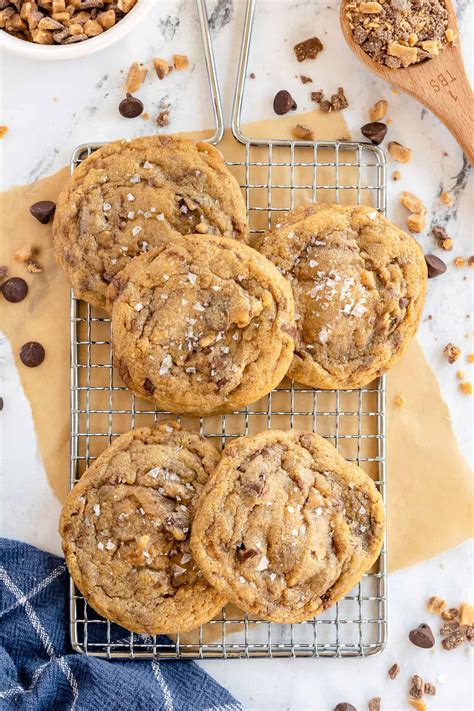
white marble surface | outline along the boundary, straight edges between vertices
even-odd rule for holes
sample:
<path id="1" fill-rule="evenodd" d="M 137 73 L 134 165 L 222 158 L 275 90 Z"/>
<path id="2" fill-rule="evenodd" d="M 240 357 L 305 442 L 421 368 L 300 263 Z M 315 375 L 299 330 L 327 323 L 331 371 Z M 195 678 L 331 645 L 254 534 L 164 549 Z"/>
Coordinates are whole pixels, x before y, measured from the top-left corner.
<path id="1" fill-rule="evenodd" d="M 211 116 L 194 0 L 142 0 L 156 5 L 149 17 L 120 44 L 79 62 L 33 63 L 10 55 L 2 57 L 0 123 L 9 126 L 8 136 L 0 142 L 1 188 L 46 176 L 66 163 L 73 148 L 80 143 L 153 132 L 153 122 L 121 119 L 116 108 L 123 94 L 124 75 L 131 61 L 180 53 L 189 54 L 192 64 L 190 71 L 172 74 L 165 82 L 150 81 L 140 94 L 150 115 L 156 115 L 161 102 L 171 101 L 172 131 L 209 127 Z M 353 138 L 359 138 L 359 126 L 367 120 L 367 108 L 378 98 L 387 98 L 390 105 L 390 137 L 411 147 L 414 155 L 411 164 L 401 167 L 403 181 L 389 184 L 389 216 L 403 227 L 404 212 L 397 204 L 400 189 L 414 190 L 429 208 L 429 224 L 443 224 L 454 239 L 455 249 L 445 256 L 436 249 L 428 231 L 419 239 L 425 249 L 448 259 L 472 254 L 472 180 L 461 152 L 445 128 L 410 97 L 392 93 L 389 86 L 369 75 L 348 51 L 338 30 L 337 3 L 318 0 L 259 0 L 249 71 L 255 72 L 257 78 L 250 83 L 243 117 L 245 121 L 271 116 L 272 95 L 282 87 L 294 92 L 300 109 L 311 108 L 308 89 L 293 77 L 303 69 L 294 59 L 291 47 L 298 41 L 316 33 L 326 46 L 314 64 L 304 64 L 304 71 L 314 78 L 314 86 L 331 93 L 343 84 L 351 106 L 345 113 Z M 372 696 L 382 695 L 384 709 L 406 709 L 407 676 L 418 672 L 439 686 L 437 697 L 428 700 L 428 708 L 459 711 L 473 708 L 472 662 L 464 649 L 452 653 L 419 651 L 407 642 L 407 631 L 425 618 L 424 599 L 435 592 L 454 602 L 473 596 L 471 547 L 466 544 L 433 560 L 390 576 L 389 643 L 386 653 L 370 660 L 252 660 L 204 662 L 203 666 L 252 710 L 331 710 L 338 701 L 346 700 L 363 710 Z M 31 414 L 19 382 L 8 343 L 1 340 L 0 392 L 6 403 L 1 419 L 2 472 L 0 533 L 56 552 L 60 551 L 56 529 L 59 506 L 49 489 L 37 450 Z M 447 275 L 430 281 L 425 312 L 434 318 L 421 324 L 419 339 L 439 379 L 464 454 L 472 460 L 472 400 L 459 394 L 454 370 L 442 356 L 442 347 L 450 340 L 464 351 L 459 366 L 473 379 L 472 365 L 466 363 L 465 354 L 473 351 L 471 319 L 474 273 L 468 269 L 456 269 L 450 264 Z M 209 0 L 208 4 L 226 117 L 230 110 L 245 0 Z M 464 48 L 472 47 L 472 6 L 458 4 Z M 436 198 L 442 186 L 456 198 L 451 210 L 441 205 Z M 394 660 L 402 665 L 402 673 L 396 682 L 388 681 L 386 671 Z M 472 76 L 472 56 L 466 51 L 466 63 Z M 399 166 L 389 163 L 389 174 Z"/>

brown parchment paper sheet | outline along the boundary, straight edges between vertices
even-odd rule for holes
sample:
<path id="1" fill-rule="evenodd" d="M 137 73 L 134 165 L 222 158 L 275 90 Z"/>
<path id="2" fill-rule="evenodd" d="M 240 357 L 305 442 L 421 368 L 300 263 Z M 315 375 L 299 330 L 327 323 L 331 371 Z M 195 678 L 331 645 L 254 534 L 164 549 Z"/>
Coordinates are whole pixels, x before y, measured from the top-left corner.
<path id="1" fill-rule="evenodd" d="M 388 556 L 390 570 L 395 570 L 428 558 L 465 540 L 472 534 L 472 498 L 471 473 L 459 450 L 437 382 L 418 344 L 414 341 L 403 359 L 388 376 L 387 410 Z M 29 213 L 30 204 L 43 199 L 55 200 L 70 171 L 65 168 L 56 174 L 30 185 L 17 187 L 0 194 L 0 263 L 9 266 L 10 275 L 24 276 L 29 285 L 29 296 L 20 304 L 10 304 L 1 298 L 1 328 L 10 340 L 24 389 L 31 406 L 41 454 L 49 484 L 61 502 L 68 491 L 69 470 L 70 376 L 69 368 L 70 288 L 54 260 L 51 242 L 51 225 L 40 225 Z M 316 111 L 299 118 L 293 115 L 276 120 L 263 121 L 246 127 L 245 134 L 257 138 L 288 138 L 298 119 L 313 128 L 319 139 L 348 138 L 348 133 L 342 115 Z M 37 340 L 45 346 L 46 359 L 38 369 L 28 369 L 17 358 L 21 345 L 28 340 Z M 39 249 L 38 258 L 45 270 L 41 275 L 28 274 L 24 266 L 13 261 L 13 252 L 26 242 Z M 228 161 L 244 161 L 245 152 L 228 131 L 220 147 Z M 289 189 L 273 190 L 272 205 L 289 207 Z M 253 167 L 249 176 L 252 183 L 259 184 L 268 180 L 268 168 Z M 343 394 L 341 406 L 345 411 L 358 411 L 357 394 Z M 334 428 L 333 418 L 317 418 L 317 432 L 332 435 Z M 266 211 L 251 213 L 251 227 L 263 229 L 267 227 Z M 288 184 L 289 168 L 273 168 L 273 184 Z M 317 184 L 334 183 L 334 168 L 319 168 Z M 91 431 L 107 432 L 106 415 L 92 415 Z M 357 425 L 355 417 L 340 418 L 340 434 L 354 432 Z M 318 395 L 318 410 L 334 410 L 333 394 Z M 267 191 L 255 188 L 252 194 L 252 205 L 266 207 Z M 130 407 L 129 393 L 114 393 L 114 409 Z M 355 168 L 343 168 L 338 180 L 349 185 L 355 182 Z M 108 445 L 105 437 L 93 439 L 90 454 L 97 455 Z M 295 417 L 294 427 L 311 428 L 313 422 L 310 414 Z M 129 425 L 129 417 L 117 415 L 112 431 L 125 431 Z M 241 433 L 242 419 L 227 417 L 227 431 Z M 108 362 L 108 347 L 98 347 L 92 355 L 96 362 Z M 295 191 L 293 195 L 294 206 L 308 201 L 312 195 L 306 191 Z M 108 385 L 108 371 L 94 370 L 94 384 Z M 349 457 L 354 456 L 354 440 L 342 440 L 341 452 Z M 311 411 L 310 395 L 299 395 L 298 411 Z M 109 393 L 97 393 L 96 409 L 107 409 Z M 334 190 L 316 190 L 317 200 L 335 200 Z M 364 440 L 363 456 L 375 456 L 375 441 Z M 108 325 L 97 323 L 96 341 L 108 337 Z M 365 394 L 364 410 L 375 409 L 375 395 Z M 290 427 L 289 417 L 273 418 L 273 427 Z M 394 396 L 402 393 L 407 401 L 403 409 L 394 406 Z M 302 184 L 309 182 L 304 168 L 297 169 L 296 180 Z M 245 182 L 245 169 L 237 165 L 233 170 L 240 182 Z M 263 417 L 252 422 L 254 432 L 267 426 Z M 354 191 L 341 191 L 340 200 L 354 201 Z M 265 159 L 266 149 L 259 149 L 251 156 L 254 161 Z M 150 422 L 150 416 L 137 416 L 136 426 Z M 367 433 L 375 433 L 375 423 L 368 418 Z M 283 394 L 279 395 L 281 410 L 289 409 Z M 218 423 L 209 418 L 209 430 L 217 431 Z M 184 425 L 195 428 L 197 423 L 185 420 Z M 372 476 L 376 474 L 369 464 L 364 467 Z M 137 403 L 137 407 L 147 409 L 146 403 Z M 120 379 L 114 373 L 114 383 Z"/>

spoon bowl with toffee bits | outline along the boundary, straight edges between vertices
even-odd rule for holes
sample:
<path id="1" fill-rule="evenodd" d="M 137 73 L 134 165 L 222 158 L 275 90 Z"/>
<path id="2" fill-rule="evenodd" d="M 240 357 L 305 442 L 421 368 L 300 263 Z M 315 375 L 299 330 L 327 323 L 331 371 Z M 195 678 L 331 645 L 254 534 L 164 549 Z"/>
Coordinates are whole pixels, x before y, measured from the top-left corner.
<path id="1" fill-rule="evenodd" d="M 451 0 L 438 0 L 419 6 L 416 13 L 412 12 L 412 0 L 387 0 L 383 3 L 360 0 L 342 0 L 340 8 L 340 24 L 347 43 L 356 56 L 373 72 L 386 81 L 414 97 L 436 115 L 450 131 L 472 164 L 474 160 L 473 129 L 473 94 L 465 70 L 458 35 L 457 19 Z"/>

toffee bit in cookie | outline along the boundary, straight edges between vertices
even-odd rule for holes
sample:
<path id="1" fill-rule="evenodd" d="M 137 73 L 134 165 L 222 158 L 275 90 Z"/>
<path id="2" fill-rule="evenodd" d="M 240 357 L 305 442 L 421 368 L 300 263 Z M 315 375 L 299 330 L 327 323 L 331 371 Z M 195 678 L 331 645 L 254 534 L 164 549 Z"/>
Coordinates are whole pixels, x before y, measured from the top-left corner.
<path id="1" fill-rule="evenodd" d="M 400 203 L 405 207 L 412 213 L 419 214 L 426 212 L 426 209 L 423 203 L 417 196 L 412 193 L 407 191 L 400 192 Z"/>
<path id="2" fill-rule="evenodd" d="M 317 37 L 313 37 L 303 41 L 299 43 L 294 46 L 294 51 L 298 62 L 302 62 L 307 59 L 315 59 L 319 53 L 323 50 L 323 45 Z"/>
<path id="3" fill-rule="evenodd" d="M 189 60 L 187 56 L 185 55 L 174 54 L 173 57 L 173 65 L 175 69 L 179 71 L 182 70 L 186 69 L 189 65 Z"/>
<path id="4" fill-rule="evenodd" d="M 385 100 L 379 100 L 370 108 L 369 113 L 369 118 L 371 122 L 378 122 L 385 118 L 387 112 L 388 106 L 388 102 Z"/>
<path id="5" fill-rule="evenodd" d="M 302 83 L 304 84 L 313 82 L 312 78 L 304 75 L 300 75 L 299 77 Z"/>
<path id="6" fill-rule="evenodd" d="M 421 623 L 418 627 L 410 631 L 409 636 L 409 640 L 416 646 L 422 648 L 431 648 L 435 645 L 435 641 L 433 633 L 430 627 L 425 623 Z"/>
<path id="7" fill-rule="evenodd" d="M 361 128 L 361 133 L 373 143 L 371 144 L 377 145 L 381 144 L 385 137 L 387 132 L 388 128 L 386 124 L 381 122 L 374 122 L 363 125 Z"/>
<path id="8" fill-rule="evenodd" d="M 447 269 L 445 262 L 435 255 L 427 254 L 425 257 L 425 261 L 427 265 L 428 274 L 428 278 L 434 278 L 441 275 L 445 273 Z"/>
<path id="9" fill-rule="evenodd" d="M 169 111 L 165 110 L 159 113 L 156 120 L 157 125 L 161 127 L 165 127 L 169 125 Z"/>
<path id="10" fill-rule="evenodd" d="M 409 162 L 412 155 L 412 151 L 401 144 L 397 142 L 393 141 L 388 144 L 388 150 L 392 158 L 398 162 L 405 164 Z"/>
<path id="11" fill-rule="evenodd" d="M 314 140 L 314 133 L 312 129 L 307 126 L 303 124 L 297 124 L 292 130 L 294 135 L 297 139 L 306 140 L 310 140 L 310 141 Z"/>
<path id="12" fill-rule="evenodd" d="M 450 364 L 453 364 L 459 357 L 462 351 L 458 347 L 451 343 L 449 343 L 444 347 L 443 352 L 447 359 Z"/>
<path id="13" fill-rule="evenodd" d="M 388 673 L 389 677 L 393 680 L 399 675 L 400 671 L 400 665 L 397 663 L 395 663 L 389 668 Z"/>
<path id="14" fill-rule="evenodd" d="M 473 387 L 471 383 L 469 382 L 463 382 L 459 384 L 459 390 L 465 395 L 472 395 L 473 391 Z"/>
<path id="15" fill-rule="evenodd" d="M 127 94 L 133 93 L 139 90 L 143 83 L 146 77 L 148 70 L 144 65 L 138 62 L 133 62 L 130 67 L 129 70 L 126 83 L 125 90 Z"/>
<path id="16" fill-rule="evenodd" d="M 381 698 L 379 697 L 373 697 L 369 702 L 368 707 L 369 711 L 381 711 Z"/>
<path id="17" fill-rule="evenodd" d="M 414 675 L 411 680 L 411 683 L 409 691 L 409 697 L 416 699 L 421 699 L 423 695 L 424 691 L 424 683 L 422 678 L 418 675 Z"/>
<path id="18" fill-rule="evenodd" d="M 140 116 L 144 110 L 144 106 L 141 100 L 136 97 L 132 96 L 131 94 L 127 94 L 126 98 L 121 101 L 119 105 L 119 112 L 123 117 L 128 118 L 134 118 Z"/>
<path id="19" fill-rule="evenodd" d="M 31 205 L 30 210 L 31 215 L 37 219 L 41 224 L 47 224 L 51 219 L 54 214 L 56 208 L 56 204 L 51 201 L 40 201 Z"/>
<path id="20" fill-rule="evenodd" d="M 435 595 L 435 596 L 430 597 L 428 601 L 427 606 L 428 611 L 433 613 L 440 614 L 442 613 L 446 606 L 445 600 L 440 597 Z"/>
<path id="21" fill-rule="evenodd" d="M 449 42 L 455 40 L 452 30 L 448 33 L 448 14 L 443 0 L 430 0 L 430 2 L 419 2 L 415 0 L 388 0 L 382 3 L 359 0 L 346 0 L 345 11 L 354 40 L 375 62 L 394 69 L 404 67 L 424 61 L 438 55 L 440 50 Z"/>
<path id="22" fill-rule="evenodd" d="M 156 72 L 158 79 L 163 80 L 170 72 L 174 67 L 170 66 L 166 60 L 159 58 L 154 58 L 153 61 L 154 68 Z"/>
<path id="23" fill-rule="evenodd" d="M 278 115 L 283 115 L 287 113 L 291 110 L 297 110 L 297 105 L 295 101 L 287 90 L 281 90 L 277 92 L 274 98 L 273 105 L 274 112 Z"/>

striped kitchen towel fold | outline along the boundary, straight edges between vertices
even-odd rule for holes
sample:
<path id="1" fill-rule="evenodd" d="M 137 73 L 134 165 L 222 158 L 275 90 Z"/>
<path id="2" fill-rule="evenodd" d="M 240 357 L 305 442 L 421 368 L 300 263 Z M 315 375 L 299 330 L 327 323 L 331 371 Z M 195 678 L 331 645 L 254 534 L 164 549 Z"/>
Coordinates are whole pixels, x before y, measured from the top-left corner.
<path id="1" fill-rule="evenodd" d="M 8 711 L 60 711 L 67 709 L 82 711 L 242 711 L 243 707 L 230 694 L 193 662 L 128 661 L 112 662 L 72 652 L 69 641 L 67 613 L 68 597 L 68 584 L 66 567 L 63 559 L 44 552 L 24 543 L 0 538 L 0 709 Z"/>

